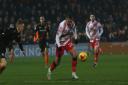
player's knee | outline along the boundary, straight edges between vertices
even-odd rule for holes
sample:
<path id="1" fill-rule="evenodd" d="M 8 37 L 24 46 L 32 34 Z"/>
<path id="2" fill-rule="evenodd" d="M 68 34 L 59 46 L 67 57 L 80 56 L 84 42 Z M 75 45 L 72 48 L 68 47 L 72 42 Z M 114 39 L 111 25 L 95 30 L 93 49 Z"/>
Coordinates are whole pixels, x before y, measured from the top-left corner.
<path id="1" fill-rule="evenodd" d="M 74 58 L 75 57 L 78 55 L 76 51 L 75 50 L 71 52 L 71 54 Z"/>
<path id="2" fill-rule="evenodd" d="M 100 49 L 99 48 L 97 45 L 94 49 L 95 53 L 96 52 Z"/>
<path id="3" fill-rule="evenodd" d="M 72 55 L 72 60 L 77 60 L 77 57 L 78 55 L 76 51 L 74 51 Z"/>

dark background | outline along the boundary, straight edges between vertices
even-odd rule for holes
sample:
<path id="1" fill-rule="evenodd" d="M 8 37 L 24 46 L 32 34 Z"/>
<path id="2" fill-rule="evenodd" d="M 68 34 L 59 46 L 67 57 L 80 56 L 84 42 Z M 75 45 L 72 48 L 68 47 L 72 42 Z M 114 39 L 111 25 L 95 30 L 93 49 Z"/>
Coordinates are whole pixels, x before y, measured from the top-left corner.
<path id="1" fill-rule="evenodd" d="M 55 39 L 55 36 L 58 25 L 65 17 L 68 14 L 72 15 L 76 23 L 77 28 L 79 37 L 79 42 L 87 42 L 88 40 L 85 33 L 84 34 L 86 24 L 89 19 L 89 15 L 92 14 L 93 14 L 96 16 L 97 20 L 101 22 L 104 28 L 104 32 L 102 36 L 101 40 L 105 42 L 123 42 L 128 40 L 128 9 L 127 11 L 128 5 L 128 0 L 0 0 L 0 29 L 6 29 L 8 28 L 10 24 L 15 24 L 17 19 L 19 18 L 23 18 L 25 22 L 25 30 L 22 36 L 23 37 L 22 40 L 24 43 L 33 43 L 33 31 L 34 27 L 39 21 L 39 17 L 42 15 L 44 15 L 50 26 L 51 31 L 50 38 L 50 43 L 54 43 Z"/>

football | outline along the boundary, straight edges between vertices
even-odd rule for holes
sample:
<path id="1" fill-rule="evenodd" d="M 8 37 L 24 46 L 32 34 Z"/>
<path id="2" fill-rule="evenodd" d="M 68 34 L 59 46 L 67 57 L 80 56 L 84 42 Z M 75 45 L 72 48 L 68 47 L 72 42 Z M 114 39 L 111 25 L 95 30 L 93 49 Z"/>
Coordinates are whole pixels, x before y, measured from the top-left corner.
<path id="1" fill-rule="evenodd" d="M 79 56 L 79 59 L 83 62 L 87 60 L 87 56 L 88 57 L 86 52 L 80 52 L 78 58 Z"/>

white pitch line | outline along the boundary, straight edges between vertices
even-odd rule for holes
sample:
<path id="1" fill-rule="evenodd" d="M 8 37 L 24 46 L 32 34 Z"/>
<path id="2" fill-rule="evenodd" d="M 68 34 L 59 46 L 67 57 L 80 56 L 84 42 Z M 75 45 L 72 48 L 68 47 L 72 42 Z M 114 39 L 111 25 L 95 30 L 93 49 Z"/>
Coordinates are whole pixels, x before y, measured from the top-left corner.
<path id="1" fill-rule="evenodd" d="M 71 81 L 65 80 L 56 80 L 52 81 L 54 80 L 48 80 L 50 81 L 47 80 L 45 81 L 24 81 L 24 83 L 98 83 L 96 82 L 100 83 L 101 82 L 102 83 L 103 82 L 111 84 L 111 83 L 122 84 L 128 84 L 128 81 L 110 81 L 112 80 L 106 81 L 93 81 L 89 80 L 91 81 L 81 80 L 69 80 Z"/>

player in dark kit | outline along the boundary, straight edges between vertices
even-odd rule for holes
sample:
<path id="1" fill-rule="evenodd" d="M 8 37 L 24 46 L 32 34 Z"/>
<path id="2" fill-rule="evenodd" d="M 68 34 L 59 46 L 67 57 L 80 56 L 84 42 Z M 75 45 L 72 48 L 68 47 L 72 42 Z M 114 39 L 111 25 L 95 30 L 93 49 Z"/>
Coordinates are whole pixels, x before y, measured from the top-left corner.
<path id="1" fill-rule="evenodd" d="M 23 49 L 22 44 L 21 45 L 19 38 L 20 40 L 20 34 L 23 30 L 24 28 L 24 24 L 22 19 L 19 19 L 16 24 L 16 30 L 15 31 L 10 29 L 2 30 L 0 30 L 0 42 L 1 40 L 0 45 L 0 73 L 4 70 L 7 64 L 5 56 L 6 48 L 8 48 L 9 44 L 12 43 L 13 40 L 16 40 L 19 44 L 20 48 Z"/>
<path id="2" fill-rule="evenodd" d="M 6 43 L 4 43 L 6 37 L 5 36 L 4 30 L 2 29 L 0 29 L 0 74 L 5 68 L 7 63 L 5 57 L 6 47 Z"/>
<path id="3" fill-rule="evenodd" d="M 45 18 L 46 17 L 42 16 L 40 18 L 40 23 L 36 26 L 35 31 L 34 42 L 37 41 L 39 41 L 39 46 L 41 50 L 42 56 L 44 57 L 44 61 L 46 68 L 48 65 L 49 55 L 48 54 L 48 50 L 49 44 L 48 46 L 49 32 L 49 28 L 48 24 L 45 20 Z"/>
<path id="4" fill-rule="evenodd" d="M 9 28 L 8 29 L 11 34 L 9 35 L 12 35 L 7 37 L 10 37 L 10 41 L 8 46 L 9 50 L 9 54 L 10 62 L 13 63 L 14 61 L 14 50 L 13 46 L 16 44 L 18 44 L 20 49 L 21 49 L 21 50 L 23 54 L 24 55 L 25 55 L 24 51 L 21 40 L 21 32 L 18 32 L 18 28 L 17 30 L 16 27 L 14 24 L 10 24 Z M 17 22 L 16 26 L 18 24 Z"/>

